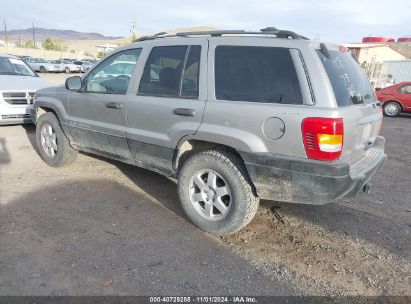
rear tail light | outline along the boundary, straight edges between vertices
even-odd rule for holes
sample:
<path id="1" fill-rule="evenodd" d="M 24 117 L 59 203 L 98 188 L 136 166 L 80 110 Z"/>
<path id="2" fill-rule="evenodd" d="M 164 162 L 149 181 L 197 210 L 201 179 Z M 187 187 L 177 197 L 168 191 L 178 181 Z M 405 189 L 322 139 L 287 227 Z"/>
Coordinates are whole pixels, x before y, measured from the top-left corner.
<path id="1" fill-rule="evenodd" d="M 316 118 L 305 118 L 302 122 L 302 131 L 305 150 L 308 158 L 312 159 L 329 161 L 336 160 L 341 156 L 343 145 L 343 118 Z"/>

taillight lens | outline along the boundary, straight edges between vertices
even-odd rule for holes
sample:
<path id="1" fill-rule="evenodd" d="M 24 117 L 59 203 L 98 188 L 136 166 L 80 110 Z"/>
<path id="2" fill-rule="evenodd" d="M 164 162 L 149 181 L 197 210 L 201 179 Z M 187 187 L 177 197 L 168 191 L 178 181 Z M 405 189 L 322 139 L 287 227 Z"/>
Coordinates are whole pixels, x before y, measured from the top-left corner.
<path id="1" fill-rule="evenodd" d="M 302 122 L 302 131 L 305 150 L 308 158 L 312 159 L 329 161 L 336 160 L 341 156 L 343 145 L 343 138 L 344 134 L 343 129 L 343 118 L 321 118 L 315 117 L 313 118 L 305 118 Z"/>

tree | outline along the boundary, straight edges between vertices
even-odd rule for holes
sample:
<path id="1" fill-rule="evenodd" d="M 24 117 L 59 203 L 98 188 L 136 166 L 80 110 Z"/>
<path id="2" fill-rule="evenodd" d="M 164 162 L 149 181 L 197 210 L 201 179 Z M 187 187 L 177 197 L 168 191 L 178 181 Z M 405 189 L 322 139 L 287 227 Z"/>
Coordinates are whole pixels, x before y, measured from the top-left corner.
<path id="1" fill-rule="evenodd" d="M 26 40 L 25 47 L 28 48 L 36 48 L 36 47 L 33 42 L 32 40 L 28 40 L 27 42 Z"/>
<path id="2" fill-rule="evenodd" d="M 67 46 L 63 46 L 61 45 L 61 41 L 57 40 L 58 41 L 53 41 L 52 39 L 48 38 L 46 38 L 42 45 L 44 49 L 48 50 L 65 51 L 68 49 Z"/>
<path id="3" fill-rule="evenodd" d="M 54 50 L 55 48 L 55 46 L 53 42 L 50 38 L 46 38 L 46 39 L 43 43 L 42 45 L 44 49 L 49 50 Z"/>

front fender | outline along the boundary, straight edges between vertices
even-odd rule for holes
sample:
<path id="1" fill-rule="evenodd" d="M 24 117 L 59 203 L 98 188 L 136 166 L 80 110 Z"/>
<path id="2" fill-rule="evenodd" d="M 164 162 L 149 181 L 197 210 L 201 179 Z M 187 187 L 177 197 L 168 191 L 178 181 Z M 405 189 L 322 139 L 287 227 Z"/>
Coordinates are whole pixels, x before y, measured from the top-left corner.
<path id="1" fill-rule="evenodd" d="M 41 111 L 50 111 L 54 112 L 57 117 L 59 121 L 63 131 L 68 138 L 71 139 L 71 137 L 66 121 L 67 123 L 68 111 L 67 113 L 68 101 L 68 93 L 64 92 L 58 92 L 56 91 L 51 94 L 46 94 L 46 92 L 40 92 L 43 90 L 39 90 L 36 94 L 31 112 L 32 120 L 36 124 L 39 116 L 41 115 Z M 52 96 L 56 94 L 58 96 Z"/>

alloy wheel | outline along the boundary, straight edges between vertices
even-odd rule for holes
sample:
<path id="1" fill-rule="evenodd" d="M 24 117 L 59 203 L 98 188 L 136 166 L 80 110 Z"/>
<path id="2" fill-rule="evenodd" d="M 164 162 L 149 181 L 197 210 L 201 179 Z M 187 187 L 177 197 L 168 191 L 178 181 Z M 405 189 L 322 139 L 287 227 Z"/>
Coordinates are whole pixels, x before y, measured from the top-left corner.
<path id="1" fill-rule="evenodd" d="M 221 220 L 227 216 L 232 204 L 232 197 L 230 187 L 224 178 L 214 170 L 208 169 L 204 169 L 196 172 L 192 177 L 190 181 L 190 200 L 195 210 L 203 217 L 208 220 L 215 221 Z"/>
<path id="2" fill-rule="evenodd" d="M 55 132 L 51 125 L 52 124 L 46 123 L 42 126 L 41 131 L 41 136 L 40 134 L 41 139 L 41 143 L 44 151 L 47 155 L 48 156 L 52 158 L 56 156 L 58 147 L 57 144 L 57 137 Z"/>

